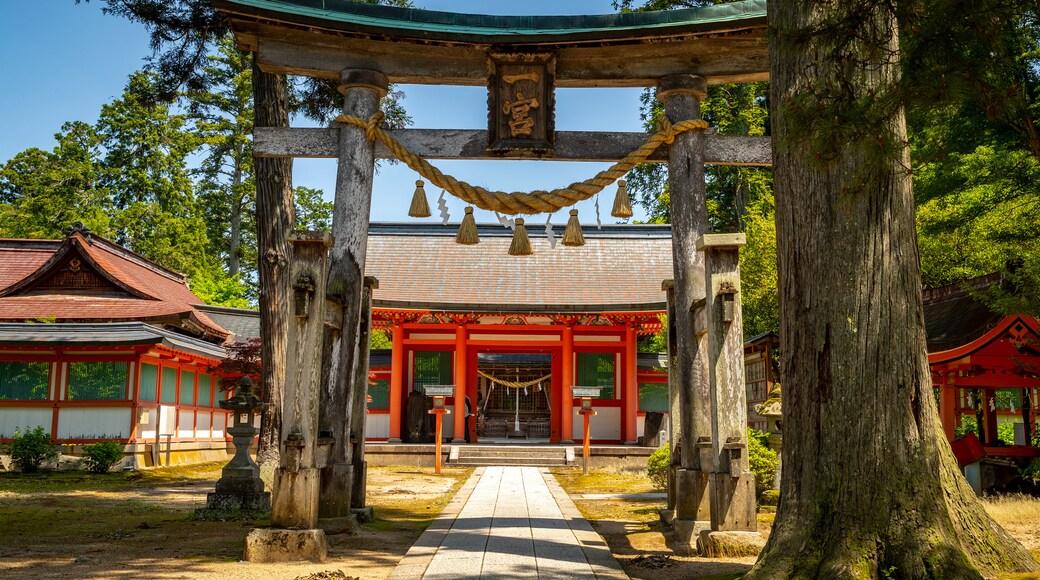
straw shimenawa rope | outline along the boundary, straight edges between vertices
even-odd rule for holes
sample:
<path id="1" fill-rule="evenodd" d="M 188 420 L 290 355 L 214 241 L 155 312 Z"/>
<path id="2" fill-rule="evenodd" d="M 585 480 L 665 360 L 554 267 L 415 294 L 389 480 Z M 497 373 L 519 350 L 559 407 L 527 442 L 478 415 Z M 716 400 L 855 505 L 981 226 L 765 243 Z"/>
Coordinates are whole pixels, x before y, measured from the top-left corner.
<path id="1" fill-rule="evenodd" d="M 356 116 L 342 115 L 336 118 L 336 122 L 354 125 L 365 129 L 367 138 L 371 141 L 381 140 L 395 157 L 435 185 L 468 203 L 483 209 L 509 215 L 550 213 L 592 197 L 624 175 L 636 165 L 645 161 L 663 144 L 671 144 L 677 135 L 687 131 L 707 129 L 709 123 L 700 119 L 682 121 L 673 125 L 663 116 L 657 132 L 651 135 L 644 144 L 606 170 L 599 172 L 592 178 L 550 191 L 514 192 L 490 191 L 481 187 L 472 185 L 445 174 L 421 157 L 410 151 L 381 127 L 385 117 L 381 111 L 366 120 Z"/>

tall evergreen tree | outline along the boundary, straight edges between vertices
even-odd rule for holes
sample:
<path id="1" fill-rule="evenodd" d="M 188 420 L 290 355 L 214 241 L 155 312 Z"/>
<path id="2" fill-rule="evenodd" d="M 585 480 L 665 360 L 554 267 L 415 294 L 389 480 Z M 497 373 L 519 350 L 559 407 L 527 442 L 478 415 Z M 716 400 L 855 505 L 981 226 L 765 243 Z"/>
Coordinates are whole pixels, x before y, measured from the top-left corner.
<path id="1" fill-rule="evenodd" d="M 0 236 L 22 238 L 61 238 L 66 227 L 75 222 L 87 224 L 93 231 L 103 236 L 112 236 L 114 205 L 107 189 L 102 183 L 105 169 L 101 162 L 102 140 L 93 126 L 82 122 L 67 122 L 55 136 L 57 143 L 51 152 L 32 147 L 16 154 L 0 168 Z"/>
<path id="2" fill-rule="evenodd" d="M 989 517 L 961 474 L 939 426 L 926 354 L 908 141 L 905 124 L 899 27 L 894 3 L 879 0 L 769 0 L 771 82 L 780 282 L 784 399 L 784 455 L 780 502 L 770 540 L 747 578 L 837 577 L 844 578 L 980 578 L 1001 572 L 1038 570 L 1030 554 Z"/>

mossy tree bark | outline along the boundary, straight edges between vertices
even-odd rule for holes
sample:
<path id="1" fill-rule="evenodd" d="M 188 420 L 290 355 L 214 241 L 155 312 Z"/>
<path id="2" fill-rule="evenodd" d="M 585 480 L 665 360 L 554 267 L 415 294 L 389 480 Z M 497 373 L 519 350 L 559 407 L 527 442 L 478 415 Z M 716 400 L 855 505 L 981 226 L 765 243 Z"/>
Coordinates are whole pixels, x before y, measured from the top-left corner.
<path id="1" fill-rule="evenodd" d="M 258 449 L 258 461 L 262 468 L 278 463 L 281 421 L 281 404 L 285 373 L 286 338 L 288 330 L 288 268 L 290 253 L 288 237 L 293 228 L 294 216 L 292 197 L 292 158 L 256 158 L 255 162 L 259 276 L 260 293 L 262 382 L 268 405 L 263 414 Z M 254 60 L 253 75 L 255 117 L 254 127 L 289 127 L 288 86 L 286 76 L 262 72 Z"/>
<path id="2" fill-rule="evenodd" d="M 977 578 L 998 572 L 1036 570 L 1037 565 L 1028 552 L 991 519 L 960 474 L 947 441 L 940 431 L 926 355 L 919 261 L 903 107 L 884 96 L 899 74 L 897 26 L 891 3 L 879 0 L 835 1 L 769 0 L 768 11 L 771 28 L 771 90 L 781 311 L 784 453 L 780 503 L 769 542 L 747 578 Z M 818 37 L 836 31 L 835 24 L 850 26 L 839 50 Z M 844 98 L 849 119 L 833 114 L 820 121 L 808 121 L 816 111 L 838 111 Z"/>

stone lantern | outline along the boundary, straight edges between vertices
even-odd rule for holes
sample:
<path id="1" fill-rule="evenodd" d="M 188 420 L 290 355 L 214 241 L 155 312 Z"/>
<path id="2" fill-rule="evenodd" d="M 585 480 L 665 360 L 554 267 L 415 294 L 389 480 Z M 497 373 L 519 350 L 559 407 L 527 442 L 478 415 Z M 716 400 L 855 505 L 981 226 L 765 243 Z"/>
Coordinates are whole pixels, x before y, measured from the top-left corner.
<path id="1" fill-rule="evenodd" d="M 260 477 L 259 467 L 249 454 L 249 450 L 258 431 L 254 426 L 255 415 L 267 406 L 254 392 L 255 384 L 252 378 L 245 376 L 239 380 L 234 396 L 227 400 L 218 402 L 221 408 L 232 411 L 233 425 L 226 430 L 232 436 L 236 454 L 223 469 L 221 478 L 216 482 L 216 491 L 207 495 L 207 510 L 220 511 L 245 511 L 254 512 L 269 511 L 271 507 L 271 497 L 269 492 L 264 491 L 264 484 Z"/>

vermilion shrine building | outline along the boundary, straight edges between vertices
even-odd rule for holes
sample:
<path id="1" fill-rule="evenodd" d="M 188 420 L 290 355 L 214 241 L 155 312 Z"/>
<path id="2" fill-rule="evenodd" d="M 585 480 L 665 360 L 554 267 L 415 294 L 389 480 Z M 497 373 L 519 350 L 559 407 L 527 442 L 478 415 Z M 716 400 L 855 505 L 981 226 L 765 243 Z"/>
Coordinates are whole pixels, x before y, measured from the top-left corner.
<path id="1" fill-rule="evenodd" d="M 930 367 L 940 410 L 943 429 L 950 441 L 954 441 L 956 430 L 966 418 L 975 419 L 979 438 L 987 456 L 1008 457 L 1040 457 L 1040 447 L 1031 444 L 1035 432 L 1040 395 L 1040 326 L 1035 318 L 1017 315 L 1003 316 L 990 310 L 972 295 L 1002 281 L 1002 274 L 993 274 L 964 283 L 926 290 L 924 296 Z M 1013 444 L 998 439 L 998 427 L 1005 423 L 1013 425 Z"/>
<path id="2" fill-rule="evenodd" d="M 656 353 L 639 354 L 638 339 L 660 332 L 665 305 L 662 281 L 671 277 L 671 242 L 669 226 L 619 225 L 586 228 L 584 247 L 552 247 L 542 228 L 530 227 L 534 255 L 518 258 L 507 255 L 512 231 L 500 226 L 479 226 L 480 244 L 471 247 L 455 244 L 455 226 L 400 224 L 372 224 L 369 231 L 367 273 L 380 281 L 373 303 L 373 328 L 389 332 L 392 342 L 391 353 L 375 353 L 370 367 L 376 378 L 369 409 L 367 436 L 376 440 L 407 441 L 405 413 L 409 394 L 430 384 L 456 385 L 457 395 L 447 400 L 455 409 L 445 427 L 445 434 L 462 443 L 465 413 L 462 392 L 481 419 L 470 424 L 472 440 L 502 439 L 511 434 L 554 442 L 581 440 L 580 417 L 575 421 L 577 400 L 560 396 L 566 386 L 596 386 L 604 388 L 593 404 L 598 414 L 592 419 L 591 438 L 599 443 L 633 443 L 641 436 L 645 411 L 667 411 L 668 400 L 664 358 Z M 557 242 L 562 226 L 556 225 Z"/>
<path id="3" fill-rule="evenodd" d="M 187 279 L 81 227 L 69 229 L 64 240 L 0 240 L 0 439 L 10 438 L 15 431 L 42 425 L 53 439 L 68 443 L 113 439 L 125 441 L 146 465 L 153 459 L 144 453 L 144 444 L 156 442 L 160 435 L 188 460 L 216 459 L 226 457 L 225 429 L 227 413 L 217 406 L 221 396 L 213 369 L 227 356 L 222 344 L 234 335 L 214 321 L 189 288 Z"/>

